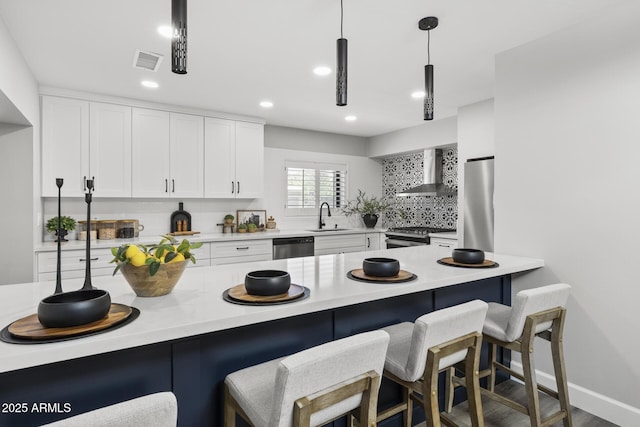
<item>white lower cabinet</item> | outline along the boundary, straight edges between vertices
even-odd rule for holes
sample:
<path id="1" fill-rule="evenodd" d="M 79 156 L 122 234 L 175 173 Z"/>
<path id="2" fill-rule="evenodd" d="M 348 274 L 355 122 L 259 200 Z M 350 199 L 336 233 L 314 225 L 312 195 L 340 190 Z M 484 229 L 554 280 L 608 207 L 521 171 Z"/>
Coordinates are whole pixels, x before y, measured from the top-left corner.
<path id="1" fill-rule="evenodd" d="M 61 252 L 61 275 L 63 279 L 80 278 L 85 276 L 86 262 L 86 250 L 66 250 Z M 99 276 L 112 275 L 115 265 L 108 263 L 114 258 L 109 248 L 91 250 L 91 276 Z M 55 280 L 57 271 L 57 252 L 53 251 L 49 252 L 39 252 L 37 255 L 37 263 L 38 281 Z"/>
<path id="2" fill-rule="evenodd" d="M 383 247 L 382 240 L 384 233 L 375 232 L 377 233 L 365 233 L 365 250 L 368 251 L 381 249 Z"/>
<path id="3" fill-rule="evenodd" d="M 211 265 L 234 264 L 232 263 L 250 262 L 272 260 L 272 239 L 264 239 L 260 240 L 241 240 L 225 242 L 211 242 Z"/>
<path id="4" fill-rule="evenodd" d="M 457 247 L 457 240 L 452 239 L 438 238 L 432 238 L 434 237 L 430 238 L 430 244 L 433 245 L 443 248 L 448 249 L 453 249 Z"/>
<path id="5" fill-rule="evenodd" d="M 187 267 L 207 267 L 211 265 L 211 243 L 203 243 L 203 245 L 199 248 L 192 250 L 192 253 L 196 260 L 195 264 L 190 261 L 187 265 Z M 193 239 L 190 243 L 194 243 Z"/>
<path id="6" fill-rule="evenodd" d="M 314 255 L 319 255 L 336 254 L 354 252 L 364 251 L 366 247 L 366 239 L 365 234 L 351 234 L 347 235 L 317 236 L 315 238 L 314 251 Z"/>

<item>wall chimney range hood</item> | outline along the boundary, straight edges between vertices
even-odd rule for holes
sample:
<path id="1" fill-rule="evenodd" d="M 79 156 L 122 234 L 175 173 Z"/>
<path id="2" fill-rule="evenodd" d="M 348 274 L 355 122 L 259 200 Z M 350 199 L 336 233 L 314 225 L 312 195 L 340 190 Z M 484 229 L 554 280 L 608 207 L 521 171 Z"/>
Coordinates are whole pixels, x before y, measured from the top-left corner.
<path id="1" fill-rule="evenodd" d="M 424 152 L 424 183 L 415 187 L 413 187 L 396 194 L 398 196 L 408 196 L 447 195 L 458 194 L 456 189 L 445 185 L 442 181 L 442 149 L 431 149 Z"/>

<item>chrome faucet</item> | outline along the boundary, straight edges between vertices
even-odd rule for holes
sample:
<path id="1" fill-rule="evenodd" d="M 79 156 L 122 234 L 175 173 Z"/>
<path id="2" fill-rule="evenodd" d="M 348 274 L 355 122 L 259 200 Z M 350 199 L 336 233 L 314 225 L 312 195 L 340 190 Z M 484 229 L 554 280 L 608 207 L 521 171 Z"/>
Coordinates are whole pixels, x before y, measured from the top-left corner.
<path id="1" fill-rule="evenodd" d="M 323 229 L 321 228 L 326 225 L 325 224 L 323 221 L 322 216 L 322 209 L 325 204 L 327 206 L 328 216 L 331 217 L 331 213 L 329 204 L 327 202 L 323 202 L 320 206 L 319 213 L 319 224 L 318 229 Z"/>

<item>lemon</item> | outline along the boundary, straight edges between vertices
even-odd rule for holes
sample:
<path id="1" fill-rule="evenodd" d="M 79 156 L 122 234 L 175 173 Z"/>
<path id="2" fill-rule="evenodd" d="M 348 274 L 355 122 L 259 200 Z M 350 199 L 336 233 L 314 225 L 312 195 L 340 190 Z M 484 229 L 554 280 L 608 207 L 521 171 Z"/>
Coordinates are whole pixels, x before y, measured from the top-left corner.
<path id="1" fill-rule="evenodd" d="M 182 253 L 178 253 L 174 258 L 169 261 L 169 263 L 171 263 L 185 261 L 185 258 L 183 254 Z"/>
<path id="2" fill-rule="evenodd" d="M 137 254 L 141 252 L 140 250 L 137 246 L 133 245 L 129 245 L 126 250 L 125 255 L 127 259 L 131 259 Z"/>
<path id="3" fill-rule="evenodd" d="M 145 265 L 145 260 L 146 262 L 147 257 L 144 253 L 139 251 L 138 253 L 133 256 L 130 260 L 131 264 L 137 267 Z"/>

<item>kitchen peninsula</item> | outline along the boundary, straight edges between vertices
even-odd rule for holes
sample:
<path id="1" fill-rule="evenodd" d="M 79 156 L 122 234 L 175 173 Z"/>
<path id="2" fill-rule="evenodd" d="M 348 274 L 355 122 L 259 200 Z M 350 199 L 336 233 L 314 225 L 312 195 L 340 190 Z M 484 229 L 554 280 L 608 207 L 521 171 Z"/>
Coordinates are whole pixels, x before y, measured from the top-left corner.
<path id="1" fill-rule="evenodd" d="M 227 374 L 241 368 L 286 355 L 335 339 L 402 321 L 410 321 L 427 312 L 477 298 L 509 304 L 511 296 L 511 275 L 542 267 L 543 260 L 487 253 L 488 258 L 500 264 L 495 268 L 458 268 L 437 264 L 443 253 L 434 246 L 417 247 L 187 269 L 173 292 L 167 296 L 154 298 L 137 298 L 122 276 L 93 278 L 93 286 L 109 291 L 113 302 L 133 306 L 140 310 L 140 317 L 122 328 L 100 334 L 57 343 L 30 345 L 0 343 L 0 402 L 33 403 L 41 402 L 71 406 L 70 413 L 54 412 L 0 413 L 0 425 L 36 425 L 161 390 L 172 390 L 178 398 L 180 425 L 222 425 L 222 381 Z M 310 298 L 283 305 L 249 306 L 231 304 L 221 299 L 224 291 L 243 282 L 246 272 L 267 268 L 289 271 L 293 283 L 310 288 Z M 53 292 L 53 282 L 0 286 L 0 327 L 36 312 L 38 301 Z M 402 269 L 417 275 L 417 280 L 394 284 L 365 283 L 346 278 L 350 270 L 361 267 L 363 258 L 384 255 L 398 259 Z M 82 279 L 63 280 L 63 288 L 68 291 L 81 287 Z M 382 405 L 394 391 L 382 388 L 380 399 Z"/>

